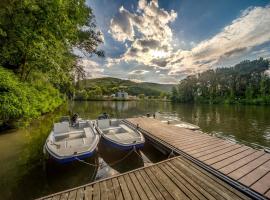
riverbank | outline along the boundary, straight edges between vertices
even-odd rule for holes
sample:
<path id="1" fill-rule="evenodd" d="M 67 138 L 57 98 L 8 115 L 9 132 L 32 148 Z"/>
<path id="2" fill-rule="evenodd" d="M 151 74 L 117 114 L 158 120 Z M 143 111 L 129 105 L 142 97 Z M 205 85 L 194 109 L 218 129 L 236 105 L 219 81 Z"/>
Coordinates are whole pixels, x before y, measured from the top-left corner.
<path id="1" fill-rule="evenodd" d="M 114 97 L 106 98 L 101 97 L 99 98 L 75 98 L 74 101 L 152 101 L 167 102 L 171 102 L 171 100 L 170 99 L 166 99 L 152 98 L 146 98 L 142 99 L 138 98 L 112 98 Z"/>
<path id="2" fill-rule="evenodd" d="M 228 98 L 218 97 L 212 99 L 208 99 L 199 97 L 197 97 L 193 103 L 200 104 L 218 104 L 223 105 L 227 104 L 236 105 L 270 105 L 270 96 L 263 96 L 265 97 L 251 98 L 253 99 L 237 98 L 232 99 Z M 177 103 L 183 103 L 181 102 L 174 102 Z"/>

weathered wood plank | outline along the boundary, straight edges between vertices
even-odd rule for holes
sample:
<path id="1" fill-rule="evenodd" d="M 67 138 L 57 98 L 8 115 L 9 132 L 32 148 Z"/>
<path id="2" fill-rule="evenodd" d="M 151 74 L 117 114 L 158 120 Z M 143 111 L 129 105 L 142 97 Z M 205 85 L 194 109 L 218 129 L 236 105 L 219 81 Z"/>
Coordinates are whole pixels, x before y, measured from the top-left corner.
<path id="1" fill-rule="evenodd" d="M 262 164 L 269 160 L 270 160 L 270 155 L 268 154 L 264 154 L 264 155 L 256 159 L 242 167 L 234 171 L 229 174 L 228 175 L 233 178 L 237 180 L 241 178 L 245 175 L 247 174 L 258 167 Z"/>
<path id="2" fill-rule="evenodd" d="M 148 199 L 152 200 L 156 199 L 153 193 L 152 193 L 150 188 L 146 182 L 138 171 L 137 171 L 135 172 L 134 173 L 134 174 L 138 180 L 138 181 L 140 184 L 142 188 L 146 194 L 148 198 Z"/>
<path id="3" fill-rule="evenodd" d="M 62 194 L 61 195 L 60 200 L 67 200 L 69 195 L 69 193 L 67 192 Z"/>
<path id="4" fill-rule="evenodd" d="M 72 190 L 74 191 L 70 191 L 68 198 L 68 200 L 75 200 L 76 196 L 77 190 Z"/>
<path id="5" fill-rule="evenodd" d="M 111 179 L 107 180 L 106 179 L 106 183 L 108 191 L 108 199 L 110 200 L 114 200 L 115 198 L 115 194 L 112 181 Z"/>
<path id="6" fill-rule="evenodd" d="M 200 198 L 199 198 L 193 193 L 196 193 L 196 189 L 189 186 L 191 185 L 184 181 L 183 182 L 183 178 L 182 178 L 177 174 L 173 172 L 173 171 L 168 168 L 166 164 L 161 164 L 163 165 L 159 165 L 160 169 L 178 186 L 178 188 L 181 188 L 186 195 L 191 199 L 206 199 L 203 195 L 200 195 Z"/>
<path id="7" fill-rule="evenodd" d="M 120 176 L 119 178 L 118 176 L 118 179 L 121 189 L 124 199 L 127 200 L 125 199 L 131 200 L 132 198 L 127 186 L 125 181 L 123 177 L 124 176 Z"/>
<path id="8" fill-rule="evenodd" d="M 123 200 L 124 199 L 122 193 L 121 188 L 117 179 L 118 178 L 113 178 L 112 181 L 115 194 L 115 198 L 118 200 Z"/>
<path id="9" fill-rule="evenodd" d="M 244 158 L 249 155 L 251 155 L 251 154 L 256 152 L 256 151 L 252 149 L 249 149 L 245 151 L 228 158 L 212 164 L 211 166 L 215 168 L 215 169 L 219 169 L 235 162 Z"/>
<path id="10" fill-rule="evenodd" d="M 145 170 L 144 170 L 147 174 L 149 178 L 150 178 L 152 182 L 157 188 L 166 200 L 168 199 L 173 200 L 172 196 L 171 196 L 158 180 L 154 174 L 153 174 L 149 168 L 145 168 Z"/>
<path id="11" fill-rule="evenodd" d="M 77 190 L 76 199 L 77 200 L 83 200 L 84 198 L 84 188 L 80 188 Z"/>
<path id="12" fill-rule="evenodd" d="M 206 155 L 198 157 L 200 159 L 198 160 L 204 161 L 208 159 L 209 159 L 221 156 L 234 150 L 237 149 L 241 148 L 243 146 L 236 144 L 232 145 L 227 147 L 228 148 L 221 149 Z"/>
<path id="13" fill-rule="evenodd" d="M 166 176 L 162 170 L 156 166 L 152 166 L 150 169 L 160 181 L 160 182 L 164 187 L 170 194 L 174 199 L 182 200 L 187 200 L 189 199 L 182 190 L 177 187 L 177 185 L 176 185 L 172 182 L 168 176 Z"/>
<path id="14" fill-rule="evenodd" d="M 131 173 L 129 174 L 128 174 L 132 182 L 135 187 L 140 198 L 141 199 L 148 199 L 147 195 L 145 193 L 140 183 L 137 179 L 135 175 L 136 174 Z"/>
<path id="15" fill-rule="evenodd" d="M 238 196 L 235 198 L 246 199 L 250 199 L 245 195 L 231 186 L 227 184 L 213 175 L 204 170 L 200 167 L 196 165 L 190 161 L 182 157 L 178 157 L 177 159 L 179 160 L 179 159 L 184 161 L 183 164 L 185 165 L 193 171 L 199 174 L 198 175 L 198 176 L 204 178 L 202 179 L 206 179 L 203 177 L 205 176 L 211 179 L 215 182 L 214 184 L 215 186 L 221 188 L 219 189 L 223 191 L 229 190 L 232 194 L 233 192 L 233 197 L 234 195 Z"/>
<path id="16" fill-rule="evenodd" d="M 223 154 L 216 157 L 211 158 L 207 159 L 204 159 L 204 162 L 209 165 L 213 165 L 211 164 L 216 163 L 220 161 L 224 160 L 240 153 L 249 149 L 251 148 L 244 146 L 243 146 L 240 148 L 234 149 L 234 150 Z"/>
<path id="17" fill-rule="evenodd" d="M 269 190 L 270 186 L 270 172 L 267 173 L 267 174 L 254 184 L 250 187 L 253 189 L 256 191 L 257 191 L 263 194 L 267 192 Z"/>
<path id="18" fill-rule="evenodd" d="M 95 183 L 93 186 L 93 200 L 100 200 L 101 198 L 100 190 L 100 186 L 99 183 Z"/>
<path id="19" fill-rule="evenodd" d="M 91 186 L 87 186 L 85 187 L 85 191 L 84 194 L 85 192 L 84 198 L 85 196 L 85 200 L 92 200 L 93 196 L 93 189 L 92 185 Z"/>
<path id="20" fill-rule="evenodd" d="M 140 198 L 130 178 L 128 175 L 129 174 L 127 174 L 123 175 L 123 176 L 127 185 L 129 191 L 132 197 L 132 199 L 137 200 L 141 199 Z"/>
<path id="21" fill-rule="evenodd" d="M 100 194 L 101 192 L 100 198 L 103 200 L 108 200 L 108 191 L 106 183 L 106 181 L 102 181 L 101 183 L 100 181 Z"/>
<path id="22" fill-rule="evenodd" d="M 245 157 L 244 158 L 230 164 L 225 166 L 225 167 L 220 168 L 219 171 L 220 171 L 225 174 L 228 174 L 237 169 L 243 166 L 252 161 L 265 154 L 263 151 L 258 151 L 254 153 Z"/>
<path id="23" fill-rule="evenodd" d="M 227 144 L 227 142 L 225 141 L 220 140 L 216 138 L 212 138 L 212 139 L 207 138 L 205 141 L 196 141 L 198 142 L 194 145 L 190 145 L 186 146 L 184 145 L 180 147 L 179 145 L 179 149 L 180 148 L 191 154 L 196 154 L 194 153 L 200 152 L 206 149 L 213 148 L 223 144 Z"/>
<path id="24" fill-rule="evenodd" d="M 143 179 L 154 195 L 156 199 L 162 200 L 165 199 L 162 195 L 161 192 L 155 185 L 148 176 L 146 172 L 144 170 L 140 170 L 138 173 L 140 174 Z"/>
<path id="25" fill-rule="evenodd" d="M 53 197 L 52 200 L 59 200 L 60 199 L 60 195 L 57 195 Z"/>
<path id="26" fill-rule="evenodd" d="M 207 191 L 213 195 L 214 197 L 219 199 L 220 198 L 230 199 L 231 198 L 236 199 L 240 199 L 238 196 L 233 193 L 222 186 L 218 184 L 219 183 L 199 171 L 194 169 L 192 164 L 183 162 L 179 157 L 179 159 L 173 160 L 172 163 L 173 163 L 175 167 L 180 168 L 186 174 L 195 182 L 205 189 Z"/>
<path id="27" fill-rule="evenodd" d="M 240 182 L 248 186 L 251 186 L 253 184 L 266 174 L 270 171 L 270 161 L 267 162 L 257 168 L 240 179 L 239 178 L 239 182 Z"/>

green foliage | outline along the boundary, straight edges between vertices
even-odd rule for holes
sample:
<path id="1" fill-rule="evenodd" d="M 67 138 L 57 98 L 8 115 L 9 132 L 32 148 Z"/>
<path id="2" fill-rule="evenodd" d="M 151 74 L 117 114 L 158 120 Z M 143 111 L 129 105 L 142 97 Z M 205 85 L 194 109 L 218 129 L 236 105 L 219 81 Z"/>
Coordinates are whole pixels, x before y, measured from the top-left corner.
<path id="1" fill-rule="evenodd" d="M 262 58 L 256 60 L 250 61 L 245 61 L 241 62 L 233 67 L 229 68 L 218 68 L 215 70 L 209 70 L 197 75 L 190 76 L 180 82 L 177 88 L 173 88 L 171 97 L 172 101 L 177 102 L 192 102 L 215 103 L 233 103 L 256 104 L 270 104 L 270 78 L 264 73 L 269 67 L 269 61 Z"/>
<path id="2" fill-rule="evenodd" d="M 19 118 L 31 118 L 36 117 L 44 113 L 50 112 L 60 105 L 63 101 L 58 90 L 54 88 L 51 84 L 40 81 L 35 84 L 26 83 L 20 82 L 13 72 L 0 67 L 0 118 L 3 122 L 7 123 Z"/>
<path id="3" fill-rule="evenodd" d="M 22 118 L 31 118 L 52 110 L 62 102 L 60 93 L 72 96 L 74 89 L 73 83 L 76 75 L 78 79 L 84 76 L 84 71 L 81 66 L 77 65 L 76 58 L 72 53 L 74 48 L 78 48 L 88 56 L 95 54 L 99 56 L 104 56 L 104 52 L 97 49 L 102 40 L 101 32 L 97 31 L 94 22 L 94 17 L 90 8 L 86 6 L 85 0 L 70 0 L 66 1 L 60 0 L 4 0 L 0 2 L 0 60 L 1 72 L 0 76 L 1 82 L 0 92 L 1 98 L 1 106 L 0 121 L 5 123 Z"/>
<path id="4" fill-rule="evenodd" d="M 173 86 L 174 85 L 168 84 L 144 83 L 137 83 L 127 80 L 123 80 L 115 78 L 107 77 L 106 78 L 102 78 L 85 80 L 79 81 L 77 85 L 77 90 L 76 94 L 80 95 L 79 94 L 82 90 L 86 90 L 88 94 L 88 98 L 91 99 L 92 96 L 95 100 L 97 96 L 106 95 L 110 96 L 110 95 L 115 93 L 119 91 L 124 91 L 128 92 L 129 95 L 134 95 L 139 96 L 137 95 L 143 94 L 146 96 L 152 96 L 156 97 L 163 96 L 161 97 L 168 96 L 168 91 L 170 91 Z M 80 97 L 76 95 L 75 98 L 77 99 L 81 99 L 81 97 Z"/>

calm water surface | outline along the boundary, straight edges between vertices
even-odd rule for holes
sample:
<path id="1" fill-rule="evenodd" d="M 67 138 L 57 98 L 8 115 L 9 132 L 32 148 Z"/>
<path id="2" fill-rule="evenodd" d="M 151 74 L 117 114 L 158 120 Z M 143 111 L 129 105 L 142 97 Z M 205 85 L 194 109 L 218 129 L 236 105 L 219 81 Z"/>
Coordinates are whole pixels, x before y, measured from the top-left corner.
<path id="1" fill-rule="evenodd" d="M 174 105 L 168 102 L 101 102 L 72 102 L 68 105 L 51 114 L 46 115 L 35 121 L 27 128 L 15 130 L 10 130 L 0 134 L 0 199 L 32 199 L 44 195 L 84 184 L 99 179 L 147 165 L 151 162 L 157 162 L 166 158 L 166 157 L 154 149 L 150 144 L 146 144 L 139 157 L 135 152 L 119 163 L 117 161 L 122 159 L 126 154 L 107 147 L 100 143 L 97 154 L 92 158 L 86 161 L 93 164 L 99 163 L 99 167 L 89 166 L 83 163 L 77 162 L 64 166 L 60 166 L 53 163 L 44 162 L 42 148 L 45 140 L 51 129 L 53 123 L 57 118 L 70 112 L 77 112 L 81 117 L 95 119 L 100 113 L 107 112 L 113 117 L 118 118 L 124 118 L 144 115 L 158 111 L 164 112 L 178 116 L 182 120 L 198 125 L 205 132 L 248 144 L 254 147 L 254 144 L 270 147 L 270 107 L 258 106 L 205 105 L 190 105 L 186 104 Z"/>

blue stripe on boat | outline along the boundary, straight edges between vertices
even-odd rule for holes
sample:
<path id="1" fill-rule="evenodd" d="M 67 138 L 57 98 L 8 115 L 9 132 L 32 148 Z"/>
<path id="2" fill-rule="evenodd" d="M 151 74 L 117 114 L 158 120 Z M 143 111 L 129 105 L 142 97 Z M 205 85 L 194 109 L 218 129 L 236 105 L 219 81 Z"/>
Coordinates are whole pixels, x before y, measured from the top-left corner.
<path id="1" fill-rule="evenodd" d="M 59 163 L 62 164 L 69 163 L 75 161 L 77 161 L 77 157 L 79 159 L 85 159 L 90 157 L 94 155 L 93 154 L 96 152 L 94 151 L 87 153 L 77 156 L 70 157 L 62 159 L 59 159 L 55 157 L 51 154 L 50 155 L 53 159 L 54 160 Z"/>
<path id="2" fill-rule="evenodd" d="M 135 147 L 136 149 L 140 149 L 143 148 L 144 144 L 145 143 L 134 144 L 136 145 L 132 144 L 127 146 L 128 145 L 123 145 L 115 143 L 109 140 L 102 136 L 103 141 L 107 144 L 113 147 L 124 151 L 128 151 L 133 149 Z"/>

